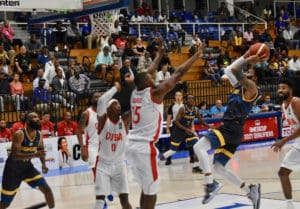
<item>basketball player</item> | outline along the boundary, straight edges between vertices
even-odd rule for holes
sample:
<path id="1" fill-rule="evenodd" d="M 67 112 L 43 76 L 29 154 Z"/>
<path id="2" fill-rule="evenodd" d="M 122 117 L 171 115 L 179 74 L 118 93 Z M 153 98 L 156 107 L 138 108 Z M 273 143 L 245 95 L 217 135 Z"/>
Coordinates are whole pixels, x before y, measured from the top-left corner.
<path id="1" fill-rule="evenodd" d="M 178 91 L 175 94 L 175 102 L 169 106 L 167 114 L 166 127 L 166 133 L 169 134 L 171 133 L 171 129 L 173 128 L 172 123 L 173 119 L 174 121 L 176 117 L 179 110 L 183 105 L 183 97 L 182 92 Z M 171 158 L 172 157 L 168 157 L 166 161 L 165 165 L 170 165 L 172 163 Z"/>
<path id="2" fill-rule="evenodd" d="M 229 66 L 226 68 L 225 72 L 228 77 L 230 82 L 234 88 L 228 99 L 227 109 L 223 116 L 222 125 L 216 129 L 209 130 L 206 135 L 201 138 L 194 146 L 194 150 L 198 157 L 202 168 L 204 172 L 205 188 L 205 195 L 202 203 L 205 204 L 211 200 L 221 188 L 221 184 L 214 180 L 207 150 L 215 149 L 213 164 L 214 168 L 213 170 L 222 177 L 245 191 L 248 197 L 253 202 L 254 209 L 258 209 L 260 205 L 260 184 L 252 185 L 248 185 L 239 177 L 230 170 L 225 167 L 227 163 L 234 154 L 237 148 L 240 144 L 243 138 L 243 127 L 252 107 L 260 97 L 261 94 L 256 85 L 256 82 L 261 78 L 259 69 L 250 69 L 247 74 L 243 74 L 242 67 L 244 64 L 256 63 L 264 59 L 266 57 L 250 56 L 248 51 Z"/>
<path id="3" fill-rule="evenodd" d="M 130 126 L 130 111 L 121 115 L 121 106 L 117 99 L 111 99 L 114 94 L 120 88 L 120 84 L 116 83 L 114 87 L 101 96 L 98 102 L 98 118 L 99 124 L 98 128 L 99 132 L 99 139 L 100 145 L 96 169 L 96 180 L 95 185 L 96 201 L 94 209 L 103 209 L 105 202 L 105 198 L 112 191 L 119 194 L 120 202 L 122 206 L 122 209 L 132 209 L 132 208 L 128 200 L 128 187 L 127 174 L 125 162 L 125 145 L 127 142 L 127 133 Z"/>
<path id="4" fill-rule="evenodd" d="M 193 130 L 193 126 L 194 120 L 197 117 L 199 124 L 206 126 L 207 128 L 211 128 L 211 126 L 206 123 L 202 118 L 197 107 L 195 106 L 194 97 L 193 95 L 189 94 L 188 96 L 187 94 L 187 99 L 186 104 L 179 109 L 178 113 L 174 122 L 172 131 L 171 136 L 171 149 L 166 152 L 161 156 L 160 160 L 163 160 L 175 154 L 180 144 L 185 140 L 188 150 L 193 150 L 193 146 L 198 140 L 199 139 L 197 133 Z M 202 172 L 202 171 L 198 165 L 196 164 L 198 163 L 193 163 L 193 172 L 203 173 Z M 194 154 L 195 153 L 190 151 L 190 153 Z M 195 156 L 191 156 L 192 159 Z"/>
<path id="5" fill-rule="evenodd" d="M 276 152 L 280 151 L 283 145 L 287 143 L 288 141 L 295 140 L 295 141 L 292 147 L 285 156 L 282 162 L 278 173 L 281 183 L 284 195 L 286 199 L 287 209 L 293 209 L 294 207 L 292 200 L 292 188 L 289 176 L 293 171 L 297 171 L 300 167 L 300 98 L 293 96 L 294 83 L 290 80 L 286 79 L 282 79 L 279 83 L 277 94 L 279 99 L 283 102 L 282 106 L 282 110 L 290 127 L 291 127 L 292 133 L 291 135 L 286 137 L 272 145 L 273 150 Z"/>
<path id="6" fill-rule="evenodd" d="M 21 129 L 14 133 L 13 137 L 12 146 L 12 150 L 11 154 L 7 158 L 3 174 L 1 196 L 0 209 L 4 209 L 8 207 L 12 201 L 22 181 L 26 182 L 30 186 L 33 188 L 38 188 L 44 195 L 49 208 L 54 208 L 54 198 L 51 190 L 45 180 L 41 175 L 35 168 L 31 162 L 31 158 L 40 158 L 42 165 L 42 172 L 47 174 L 48 170 L 45 163 L 45 152 L 44 148 L 42 135 L 39 131 L 40 127 L 40 123 L 38 115 L 33 111 L 25 116 L 25 128 Z"/>
<path id="7" fill-rule="evenodd" d="M 81 115 L 78 126 L 77 134 L 77 138 L 80 146 L 82 158 L 82 160 L 87 161 L 89 166 L 93 171 L 94 177 L 95 179 L 95 172 L 96 172 L 95 168 L 96 160 L 98 153 L 99 141 L 97 132 L 98 132 L 97 108 L 97 104 L 98 100 L 102 93 L 96 92 L 92 95 L 91 102 L 91 106 L 84 111 Z M 84 132 L 86 139 L 85 147 L 83 141 L 83 137 L 82 135 Z"/>
<path id="8" fill-rule="evenodd" d="M 176 84 L 189 69 L 198 58 L 203 56 L 204 45 L 201 45 L 198 52 L 177 68 L 170 78 L 155 86 L 155 73 L 161 58 L 165 50 L 160 41 L 157 54 L 153 62 L 147 71 L 140 73 L 135 76 L 135 81 L 136 89 L 132 92 L 131 99 L 131 111 L 132 129 L 128 136 L 129 140 L 127 151 L 129 164 L 131 165 L 135 178 L 141 187 L 142 189 L 140 200 L 140 209 L 154 209 L 156 201 L 156 196 L 159 184 L 159 177 L 157 165 L 157 150 L 155 146 L 161 132 L 163 109 L 163 100 L 165 95 L 174 88 Z"/>

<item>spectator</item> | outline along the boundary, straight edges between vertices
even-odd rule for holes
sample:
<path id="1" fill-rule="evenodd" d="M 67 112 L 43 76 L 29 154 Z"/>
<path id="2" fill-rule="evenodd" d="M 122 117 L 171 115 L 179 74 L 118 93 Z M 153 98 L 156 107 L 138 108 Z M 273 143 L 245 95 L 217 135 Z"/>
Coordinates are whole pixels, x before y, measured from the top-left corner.
<path id="1" fill-rule="evenodd" d="M 99 72 L 100 70 L 101 74 L 101 77 L 103 80 L 107 78 L 106 77 L 107 71 L 110 71 L 114 63 L 111 55 L 109 51 L 109 47 L 105 46 L 102 51 L 99 52 L 96 58 L 94 65 L 95 69 L 95 73 Z"/>
<path id="2" fill-rule="evenodd" d="M 280 15 L 275 24 L 277 30 L 277 34 L 279 34 L 283 32 L 286 26 L 286 22 L 284 22 L 282 17 Z"/>
<path id="3" fill-rule="evenodd" d="M 268 21 L 272 19 L 272 11 L 270 7 L 269 8 L 267 4 L 266 6 L 263 10 L 261 16 L 264 20 Z"/>
<path id="4" fill-rule="evenodd" d="M 41 38 L 41 43 L 45 46 L 51 47 L 53 43 L 52 44 L 53 40 L 52 33 L 52 28 L 48 26 L 50 25 L 46 24 L 45 27 L 41 28 L 40 34 Z"/>
<path id="5" fill-rule="evenodd" d="M 151 17 L 152 15 L 152 10 L 150 6 L 145 2 L 143 2 L 140 8 L 137 10 L 139 15 L 141 16 L 145 14 L 147 12 Z"/>
<path id="6" fill-rule="evenodd" d="M 16 122 L 12 125 L 12 134 L 13 134 L 17 131 L 25 127 L 25 122 L 26 114 L 29 112 L 21 112 L 19 118 L 20 116 L 20 120 Z"/>
<path id="7" fill-rule="evenodd" d="M 31 58 L 37 58 L 42 48 L 42 45 L 40 41 L 36 39 L 36 35 L 35 34 L 31 34 L 30 39 L 27 41 L 26 41 L 24 45 L 28 51 L 29 55 L 30 53 Z"/>
<path id="8" fill-rule="evenodd" d="M 0 119 L 0 143 L 11 141 L 12 141 L 12 134 L 10 130 L 10 129 L 7 128 L 7 124 L 5 120 L 4 119 Z"/>
<path id="9" fill-rule="evenodd" d="M 246 31 L 244 32 L 243 37 L 243 38 L 248 46 L 252 45 L 254 37 L 251 26 L 248 26 Z"/>
<path id="10" fill-rule="evenodd" d="M 234 51 L 239 52 L 242 54 L 245 52 L 245 47 L 243 43 L 242 33 L 240 32 L 239 31 L 236 35 L 235 37 L 234 35 L 233 43 L 233 47 Z"/>
<path id="11" fill-rule="evenodd" d="M 261 108 L 257 105 L 254 105 L 254 107 L 253 105 L 250 113 L 255 113 L 253 114 L 261 112 Z"/>
<path id="12" fill-rule="evenodd" d="M 15 73 L 22 74 L 32 74 L 34 73 L 32 67 L 31 63 L 31 59 L 30 55 L 27 51 L 26 47 L 25 46 L 21 46 L 20 49 L 20 53 L 16 55 L 15 60 Z"/>
<path id="13" fill-rule="evenodd" d="M 21 40 L 19 39 L 14 39 L 15 34 L 14 30 L 10 25 L 8 21 L 9 20 L 5 20 L 3 23 L 2 33 L 3 35 L 10 45 L 15 46 L 15 45 L 22 46 L 23 44 Z"/>
<path id="14" fill-rule="evenodd" d="M 28 110 L 28 104 L 29 100 L 28 98 L 24 96 L 24 90 L 22 82 L 20 82 L 20 75 L 18 74 L 14 74 L 14 76 L 13 80 L 10 84 L 10 90 L 12 98 L 16 111 L 24 110 Z"/>
<path id="15" fill-rule="evenodd" d="M 118 19 L 117 18 L 114 22 L 113 26 L 111 27 L 109 31 L 111 35 L 112 38 L 114 39 L 118 38 L 120 33 L 122 30 L 122 28 L 121 27 Z"/>
<path id="16" fill-rule="evenodd" d="M 274 110 L 274 106 L 276 106 L 271 102 L 271 98 L 270 95 L 266 95 L 264 99 L 264 101 L 261 106 L 261 111 L 272 111 Z"/>
<path id="17" fill-rule="evenodd" d="M 134 78 L 137 73 L 137 71 L 135 67 L 131 65 L 131 62 L 129 58 L 125 58 L 124 62 L 123 60 L 123 65 L 121 69 L 120 70 L 121 84 L 124 85 L 124 84 L 126 80 L 126 79 L 130 79 L 130 80 L 134 81 Z"/>
<path id="18" fill-rule="evenodd" d="M 5 111 L 5 105 L 4 105 L 6 101 L 8 101 L 10 98 L 10 87 L 9 83 L 7 79 L 5 79 L 5 74 L 3 69 L 0 69 L 0 111 L 1 113 Z"/>
<path id="19" fill-rule="evenodd" d="M 45 72 L 43 78 L 47 80 L 50 85 L 52 84 L 52 82 L 53 78 L 57 75 L 56 71 L 58 70 L 56 69 L 61 69 L 63 74 L 64 79 L 65 77 L 65 75 L 63 69 L 60 65 L 60 64 L 59 60 L 55 59 L 53 61 L 52 57 L 50 61 L 50 62 L 47 63 L 45 69 L 46 67 Z M 54 61 L 54 65 L 52 65 L 52 62 Z"/>
<path id="20" fill-rule="evenodd" d="M 137 65 L 138 72 L 143 72 L 147 71 L 147 69 L 151 66 L 152 62 L 152 60 L 149 52 L 147 51 L 146 50 L 144 59 L 139 59 L 138 66 Z"/>
<path id="21" fill-rule="evenodd" d="M 288 69 L 289 69 L 295 72 L 296 74 L 296 72 L 300 72 L 300 60 L 299 60 L 297 55 L 294 55 L 293 58 L 288 61 Z"/>
<path id="22" fill-rule="evenodd" d="M 265 38 L 267 39 L 264 41 L 264 45 L 265 44 L 269 47 L 270 53 L 269 61 L 270 60 L 271 60 L 275 52 L 275 48 L 271 35 L 269 35 Z"/>
<path id="23" fill-rule="evenodd" d="M 169 72 L 168 71 L 168 65 L 166 64 L 164 65 L 162 65 L 161 69 L 158 73 L 157 71 L 156 80 L 156 85 L 157 85 L 162 82 L 169 79 L 171 76 Z"/>
<path id="24" fill-rule="evenodd" d="M 91 22 L 90 21 L 87 23 L 85 23 L 81 30 L 82 35 L 84 40 L 84 47 L 89 48 L 87 49 L 92 49 L 93 41 L 94 40 L 96 40 L 96 36 L 92 34 Z"/>
<path id="25" fill-rule="evenodd" d="M 63 44 L 65 50 L 66 48 L 67 50 L 67 31 L 66 27 L 62 26 L 62 22 L 61 21 L 57 21 L 57 23 L 55 27 L 52 32 L 53 40 L 53 45 L 55 49 L 55 51 L 59 51 L 58 44 L 59 43 Z"/>
<path id="26" fill-rule="evenodd" d="M 37 64 L 39 68 L 41 68 L 45 69 L 45 67 L 46 63 L 50 61 L 50 57 L 48 47 L 44 46 L 42 49 L 41 53 L 37 56 Z"/>
<path id="27" fill-rule="evenodd" d="M 67 80 L 74 75 L 75 70 L 77 70 L 81 72 L 81 70 L 80 66 L 76 65 L 76 60 L 74 59 L 69 59 L 69 63 L 68 68 L 65 74 L 66 78 L 65 76 L 66 80 Z"/>
<path id="28" fill-rule="evenodd" d="M 112 38 L 110 37 L 108 40 L 108 45 L 105 45 L 109 47 L 109 51 L 113 60 L 113 64 L 114 63 L 118 64 L 119 69 L 120 68 L 122 64 L 121 56 L 119 51 L 115 44 L 114 43 Z"/>
<path id="29" fill-rule="evenodd" d="M 295 39 L 294 40 L 294 35 L 290 28 L 290 25 L 288 24 L 287 23 L 286 27 L 283 32 L 283 36 L 286 42 L 289 46 L 290 49 L 299 49 L 299 40 Z"/>
<path id="30" fill-rule="evenodd" d="M 224 73 L 224 71 L 227 66 L 231 64 L 231 60 L 228 54 L 225 50 L 224 48 L 220 48 L 219 53 L 219 57 L 218 55 L 217 62 L 218 70 L 216 72 L 222 77 Z"/>
<path id="31" fill-rule="evenodd" d="M 165 11 L 161 11 L 160 15 L 159 16 L 159 22 L 163 23 L 161 22 L 167 22 L 168 20 L 168 18 L 166 14 L 165 15 Z"/>
<path id="32" fill-rule="evenodd" d="M 177 48 L 177 53 L 181 53 L 181 43 L 179 39 L 178 33 L 174 31 L 173 27 L 169 27 L 169 31 L 167 32 L 166 39 L 169 52 L 170 51 L 175 52 Z"/>
<path id="33" fill-rule="evenodd" d="M 227 22 L 229 18 L 230 14 L 230 13 L 225 2 L 222 2 L 220 7 L 217 11 L 217 21 L 220 22 Z"/>
<path id="34" fill-rule="evenodd" d="M 79 70 L 75 70 L 74 75 L 69 80 L 69 86 L 72 92 L 74 92 L 78 98 L 84 98 L 88 96 L 89 92 L 85 90 L 89 90 L 90 86 L 90 80 L 86 75 L 82 74 L 80 74 Z"/>
<path id="35" fill-rule="evenodd" d="M 145 15 L 141 15 L 142 22 L 150 23 L 154 23 L 152 22 L 154 21 L 152 16 L 147 12 L 149 11 L 147 11 L 143 14 Z"/>
<path id="36" fill-rule="evenodd" d="M 222 101 L 220 100 L 216 100 L 216 101 L 215 105 L 212 106 L 210 110 L 211 114 L 215 117 L 219 117 L 223 116 L 224 112 L 226 111 L 226 107 L 222 105 Z"/>
<path id="37" fill-rule="evenodd" d="M 56 71 L 57 75 L 53 78 L 52 85 L 53 90 L 52 95 L 53 101 L 56 102 L 57 102 L 68 108 L 73 109 L 74 109 L 74 106 L 76 98 L 76 94 L 72 92 L 69 91 L 68 86 L 67 80 L 63 78 L 63 76 L 62 69 L 58 68 Z"/>
<path id="38" fill-rule="evenodd" d="M 285 10 L 283 6 L 280 10 L 280 11 L 279 15 L 277 19 L 279 19 L 279 17 L 281 17 L 284 23 L 288 24 L 290 21 L 289 15 L 288 14 Z"/>
<path id="39" fill-rule="evenodd" d="M 207 103 L 205 101 L 201 102 L 198 106 L 199 108 L 199 112 L 202 117 L 210 117 L 212 116 L 211 112 L 207 109 Z"/>
<path id="40" fill-rule="evenodd" d="M 51 94 L 49 90 L 45 88 L 44 87 L 46 81 L 44 78 L 40 78 L 42 79 L 39 79 L 39 86 L 33 90 L 32 101 L 33 107 L 35 111 L 40 113 L 43 112 L 48 112 L 52 111 L 54 112 L 58 109 L 59 105 L 60 104 L 54 103 L 52 103 L 51 98 Z"/>
<path id="41" fill-rule="evenodd" d="M 127 41 L 126 37 L 124 33 L 121 33 L 119 39 L 118 37 L 115 41 L 115 44 L 119 51 L 121 56 L 122 56 L 125 50 Z"/>
<path id="42" fill-rule="evenodd" d="M 44 112 L 42 116 L 42 120 L 40 121 L 41 127 L 41 134 L 42 134 L 44 139 L 47 138 L 51 137 L 55 137 L 54 129 L 54 125 L 50 120 L 50 116 L 49 112 Z"/>
<path id="43" fill-rule="evenodd" d="M 279 53 L 280 52 L 286 51 L 288 55 L 288 49 L 286 41 L 283 36 L 283 34 L 281 31 L 276 37 L 274 43 L 274 45 L 275 49 L 279 49 Z"/>
<path id="44" fill-rule="evenodd" d="M 78 42 L 83 46 L 84 41 L 78 28 L 75 20 L 71 20 L 70 23 L 70 25 L 66 28 L 67 32 L 67 42 L 69 45 L 72 50 L 74 48 L 74 44 Z"/>
<path id="45" fill-rule="evenodd" d="M 204 77 L 204 79 L 209 79 L 214 82 L 215 87 L 216 86 L 220 84 L 222 85 L 222 81 L 221 76 L 217 73 L 215 72 L 214 68 L 210 66 L 210 64 L 208 60 L 205 60 L 205 63 L 203 71 Z"/>
<path id="46" fill-rule="evenodd" d="M 139 62 L 143 62 L 144 58 L 145 60 L 146 47 L 143 45 L 142 40 L 141 38 L 137 38 L 136 41 L 135 45 L 132 47 L 132 51 L 135 57 L 131 61 L 135 63 L 136 67 L 137 66 Z"/>
<path id="47" fill-rule="evenodd" d="M 192 55 L 197 52 L 198 48 L 201 44 L 202 43 L 197 33 L 193 35 L 193 38 L 190 45 L 189 49 L 189 53 Z"/>
<path id="48" fill-rule="evenodd" d="M 33 90 L 38 87 L 39 83 L 39 81 L 42 77 L 43 79 L 44 74 L 44 70 L 41 68 L 37 70 L 37 75 L 35 79 L 33 81 Z M 45 80 L 45 83 L 44 88 L 48 89 L 49 88 L 49 84 L 47 80 Z"/>
<path id="49" fill-rule="evenodd" d="M 5 77 L 6 78 L 9 80 L 13 79 L 12 78 L 13 73 L 10 66 L 7 64 L 7 59 L 3 56 L 4 57 L 0 57 L 0 69 L 2 69 L 4 71 Z"/>
<path id="50" fill-rule="evenodd" d="M 0 43 L 0 57 L 1 61 L 4 57 L 5 60 L 5 63 L 8 64 L 10 63 L 10 59 L 7 53 L 4 49 L 4 44 L 2 43 Z"/>
<path id="51" fill-rule="evenodd" d="M 72 167 L 73 165 L 73 161 L 70 150 L 68 148 L 67 139 L 64 137 L 60 137 L 57 142 L 58 143 L 59 161 L 59 169 L 62 169 L 68 167 Z"/>
<path id="52" fill-rule="evenodd" d="M 71 120 L 72 118 L 71 112 L 67 111 L 65 114 L 64 120 L 58 122 L 57 127 L 57 136 L 65 136 L 76 135 L 77 129 L 77 122 Z"/>
<path id="53" fill-rule="evenodd" d="M 134 23 L 138 22 L 142 22 L 142 19 L 140 15 L 139 14 L 138 10 L 137 9 L 132 17 L 131 16 L 130 22 Z"/>
<path id="54" fill-rule="evenodd" d="M 173 23 L 170 23 L 170 28 L 171 26 L 176 33 L 177 33 L 179 38 L 180 38 L 179 43 L 180 41 L 181 46 L 184 45 L 185 45 L 185 31 L 182 29 L 181 24 L 178 23 L 178 19 L 176 17 L 173 19 Z"/>

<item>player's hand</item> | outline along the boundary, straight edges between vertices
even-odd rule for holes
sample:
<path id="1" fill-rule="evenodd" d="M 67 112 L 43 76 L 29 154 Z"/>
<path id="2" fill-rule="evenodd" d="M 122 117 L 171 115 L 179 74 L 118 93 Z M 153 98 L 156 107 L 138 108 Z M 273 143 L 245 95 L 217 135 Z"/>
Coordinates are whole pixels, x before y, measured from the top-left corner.
<path id="1" fill-rule="evenodd" d="M 42 165 L 42 171 L 45 175 L 47 173 L 49 169 L 48 168 L 46 165 Z"/>
<path id="2" fill-rule="evenodd" d="M 282 140 L 279 140 L 274 143 L 271 147 L 271 149 L 274 149 L 272 150 L 276 152 L 280 151 L 283 146 L 286 142 L 283 138 Z"/>
<path id="3" fill-rule="evenodd" d="M 39 150 L 35 153 L 35 157 L 40 158 L 47 156 L 46 155 L 46 151 L 44 150 Z"/>
<path id="4" fill-rule="evenodd" d="M 119 82 L 115 82 L 114 84 L 117 89 L 117 91 L 120 91 L 121 90 L 121 86 Z"/>
<path id="5" fill-rule="evenodd" d="M 88 158 L 87 149 L 86 151 L 85 147 L 81 147 L 81 157 L 83 161 L 87 162 Z"/>

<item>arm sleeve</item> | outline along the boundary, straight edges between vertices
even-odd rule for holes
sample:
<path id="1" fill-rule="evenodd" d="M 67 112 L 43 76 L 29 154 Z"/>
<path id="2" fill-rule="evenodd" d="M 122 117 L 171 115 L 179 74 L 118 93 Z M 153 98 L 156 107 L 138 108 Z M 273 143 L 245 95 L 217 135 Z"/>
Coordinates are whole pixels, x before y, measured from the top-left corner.
<path id="1" fill-rule="evenodd" d="M 113 87 L 107 91 L 98 99 L 97 108 L 97 112 L 98 116 L 100 116 L 104 114 L 105 113 L 106 113 L 107 104 L 117 91 L 117 88 L 115 87 Z"/>

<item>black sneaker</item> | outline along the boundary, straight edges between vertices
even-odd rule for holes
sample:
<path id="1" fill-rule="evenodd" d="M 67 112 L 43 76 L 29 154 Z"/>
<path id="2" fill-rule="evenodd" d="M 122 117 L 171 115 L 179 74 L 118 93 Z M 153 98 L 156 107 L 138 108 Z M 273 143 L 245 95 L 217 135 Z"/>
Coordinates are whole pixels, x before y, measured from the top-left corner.
<path id="1" fill-rule="evenodd" d="M 202 201 L 202 204 L 206 204 L 211 201 L 222 187 L 222 184 L 221 184 L 214 180 L 212 184 L 207 184 L 205 190 L 205 195 Z"/>
<path id="2" fill-rule="evenodd" d="M 192 173 L 196 173 L 203 174 L 203 170 L 198 166 L 197 167 L 193 167 L 192 172 Z"/>
<path id="3" fill-rule="evenodd" d="M 172 163 L 171 157 L 168 157 L 165 163 L 165 165 L 171 165 Z"/>

